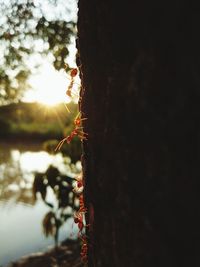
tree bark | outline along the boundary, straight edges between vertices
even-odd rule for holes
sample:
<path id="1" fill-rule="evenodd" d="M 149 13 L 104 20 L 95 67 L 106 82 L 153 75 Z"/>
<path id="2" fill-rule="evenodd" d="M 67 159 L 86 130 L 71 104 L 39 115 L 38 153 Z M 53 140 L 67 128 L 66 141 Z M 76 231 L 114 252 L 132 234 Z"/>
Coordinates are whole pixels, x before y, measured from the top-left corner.
<path id="1" fill-rule="evenodd" d="M 200 19 L 197 6 L 188 1 L 162 1 L 136 0 L 119 2 L 112 0 L 79 0 L 77 45 L 82 84 L 80 106 L 84 119 L 84 130 L 88 135 L 88 140 L 83 142 L 83 154 L 82 158 L 85 186 L 84 191 L 87 208 L 87 221 L 90 225 L 87 231 L 89 246 L 89 266 L 115 267 L 130 266 L 167 267 L 200 266 L 200 207 L 200 166 L 199 162 L 200 98 L 200 72 L 199 33 Z"/>

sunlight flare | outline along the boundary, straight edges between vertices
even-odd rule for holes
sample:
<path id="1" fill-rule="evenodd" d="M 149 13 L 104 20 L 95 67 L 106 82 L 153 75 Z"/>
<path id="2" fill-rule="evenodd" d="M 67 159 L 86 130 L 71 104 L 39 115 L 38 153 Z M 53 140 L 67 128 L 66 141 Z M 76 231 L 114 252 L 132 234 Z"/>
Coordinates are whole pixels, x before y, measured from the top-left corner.
<path id="1" fill-rule="evenodd" d="M 54 106 L 60 103 L 69 103 L 72 99 L 66 95 L 66 91 L 69 85 L 70 81 L 68 74 L 63 71 L 56 71 L 51 65 L 47 64 L 45 64 L 42 69 L 40 73 L 37 74 L 32 76 L 29 81 L 31 85 L 32 89 L 26 92 L 25 96 L 24 97 L 24 101 L 29 102 L 38 102 L 48 106 Z M 73 100 L 75 100 L 75 102 L 78 95 L 78 83 L 74 84 L 74 96 Z"/>

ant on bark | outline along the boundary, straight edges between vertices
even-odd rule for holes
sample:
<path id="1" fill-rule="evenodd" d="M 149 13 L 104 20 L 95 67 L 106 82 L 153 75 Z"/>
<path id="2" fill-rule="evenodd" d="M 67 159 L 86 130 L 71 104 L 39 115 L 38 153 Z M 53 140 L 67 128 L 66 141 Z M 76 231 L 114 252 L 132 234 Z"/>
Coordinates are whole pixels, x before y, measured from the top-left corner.
<path id="1" fill-rule="evenodd" d="M 74 79 L 77 75 L 78 74 L 78 70 L 77 68 L 73 68 L 70 72 L 70 83 L 67 89 L 66 94 L 67 96 L 71 98 L 73 97 L 72 93 L 73 85 L 75 84 Z M 75 96 L 77 95 L 73 93 Z"/>
<path id="2" fill-rule="evenodd" d="M 74 178 L 76 179 L 76 183 L 74 189 L 73 187 L 73 192 L 78 196 L 79 202 L 79 209 L 78 211 L 74 213 L 74 223 L 78 225 L 79 230 L 78 235 L 82 241 L 81 251 L 80 256 L 81 254 L 81 259 L 84 264 L 87 264 L 88 258 L 87 254 L 88 252 L 88 247 L 86 235 L 83 233 L 85 228 L 86 227 L 90 227 L 88 226 L 90 225 L 85 223 L 85 212 L 87 212 L 84 202 L 83 192 L 84 186 L 82 172 L 78 177 Z M 83 131 L 82 122 L 88 118 L 81 118 L 81 112 L 79 112 L 75 118 L 74 121 L 74 128 L 70 134 L 59 142 L 55 149 L 55 151 L 60 150 L 62 146 L 66 141 L 68 145 L 69 144 L 70 144 L 74 137 L 79 137 L 81 141 L 86 140 L 87 140 L 87 138 L 88 134 Z M 75 95 L 72 91 L 73 90 L 74 80 L 78 73 L 78 69 L 77 68 L 73 68 L 70 72 L 70 83 L 67 89 L 66 94 L 67 96 L 71 98 Z M 67 106 L 66 105 L 66 109 L 70 112 Z M 77 97 L 79 97 L 79 101 L 81 101 L 80 96 Z"/>
<path id="3" fill-rule="evenodd" d="M 84 132 L 83 132 L 81 124 L 82 121 L 88 119 L 86 118 L 82 118 L 81 120 L 80 113 L 81 112 L 79 112 L 74 121 L 75 128 L 73 130 L 69 135 L 61 140 L 58 144 L 55 149 L 55 151 L 60 150 L 62 146 L 65 143 L 63 142 L 68 142 L 66 143 L 70 144 L 72 140 L 75 136 L 78 136 L 79 137 L 81 141 L 86 140 L 87 140 L 87 136 L 88 134 Z"/>

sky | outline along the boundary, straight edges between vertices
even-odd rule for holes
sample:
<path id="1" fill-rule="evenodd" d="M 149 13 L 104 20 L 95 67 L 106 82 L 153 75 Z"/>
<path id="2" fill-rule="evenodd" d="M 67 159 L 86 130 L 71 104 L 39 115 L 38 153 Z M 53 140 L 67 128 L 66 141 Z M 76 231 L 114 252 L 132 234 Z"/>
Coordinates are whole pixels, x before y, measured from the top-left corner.
<path id="1" fill-rule="evenodd" d="M 30 90 L 26 91 L 24 96 L 23 101 L 28 102 L 39 102 L 46 105 L 55 105 L 59 103 L 66 103 L 70 102 L 70 98 L 66 96 L 66 91 L 68 86 L 70 82 L 70 76 L 63 70 L 58 71 L 54 69 L 53 65 L 51 63 L 48 59 L 43 59 L 41 62 L 41 66 L 37 73 L 31 75 L 29 81 L 30 86 L 32 87 Z M 71 68 L 76 67 L 75 60 L 75 56 L 76 50 L 75 45 L 76 44 L 72 43 L 69 48 L 70 53 L 69 54 L 68 63 Z M 74 87 L 74 97 L 76 97 L 78 93 L 78 84 L 81 84 L 77 76 L 76 84 L 75 82 Z"/>
<path id="2" fill-rule="evenodd" d="M 28 102 L 38 102 L 49 105 L 53 105 L 61 102 L 68 101 L 66 97 L 65 91 L 66 91 L 68 84 L 68 83 L 67 77 L 65 77 L 64 73 L 56 71 L 51 64 L 47 62 L 43 62 L 42 66 L 39 73 L 31 76 L 29 80 L 29 84 L 31 85 L 32 89 L 28 90 L 25 94 L 23 101 Z"/>
<path id="3" fill-rule="evenodd" d="M 53 65 L 48 57 L 39 59 L 41 66 L 38 70 L 37 73 L 33 73 L 30 77 L 29 82 L 31 89 L 26 91 L 24 96 L 22 100 L 26 102 L 39 102 L 43 104 L 52 106 L 62 102 L 66 103 L 70 102 L 71 99 L 66 95 L 66 91 L 68 86 L 70 82 L 70 78 L 64 70 L 58 71 L 54 69 Z M 69 55 L 67 61 L 69 66 L 72 68 L 76 67 L 75 59 L 76 49 L 75 45 L 75 41 L 76 40 L 72 39 L 71 43 L 68 47 L 69 51 Z M 58 0 L 61 1 L 66 1 L 69 6 L 70 10 L 70 15 L 67 20 L 72 20 L 76 21 L 77 11 L 77 7 L 76 0 Z M 48 1 L 44 0 L 43 1 L 39 0 L 35 0 L 35 2 L 42 3 L 44 10 L 51 18 L 53 10 L 49 9 Z M 76 83 L 74 86 L 74 96 L 76 97 L 78 93 L 78 88 L 77 84 L 81 84 L 78 77 L 76 79 Z M 61 13 L 63 11 L 57 10 Z"/>

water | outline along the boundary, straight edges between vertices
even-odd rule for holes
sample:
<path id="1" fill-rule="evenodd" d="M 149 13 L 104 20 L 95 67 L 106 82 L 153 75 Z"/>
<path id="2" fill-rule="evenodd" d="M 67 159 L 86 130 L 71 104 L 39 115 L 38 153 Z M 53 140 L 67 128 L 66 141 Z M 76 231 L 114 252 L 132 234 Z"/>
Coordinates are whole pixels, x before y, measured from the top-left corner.
<path id="1" fill-rule="evenodd" d="M 32 184 L 35 171 L 44 172 L 46 171 L 50 164 L 58 168 L 60 172 L 72 177 L 75 175 L 74 171 L 80 171 L 81 167 L 79 162 L 74 166 L 70 164 L 70 158 L 65 158 L 59 153 L 52 155 L 49 154 L 43 150 L 41 144 L 4 144 L 0 144 L 0 266 L 7 266 L 11 261 L 15 261 L 22 256 L 32 253 L 46 250 L 54 245 L 54 241 L 53 236 L 45 237 L 41 223 L 45 215 L 50 209 L 41 198 L 34 200 L 32 193 Z M 67 238 L 76 238 L 78 230 L 73 223 L 73 218 L 71 218 L 60 228 L 59 235 L 59 242 L 60 242 Z M 56 202 L 55 196 L 50 188 L 47 190 L 47 200 L 52 203 Z"/>

